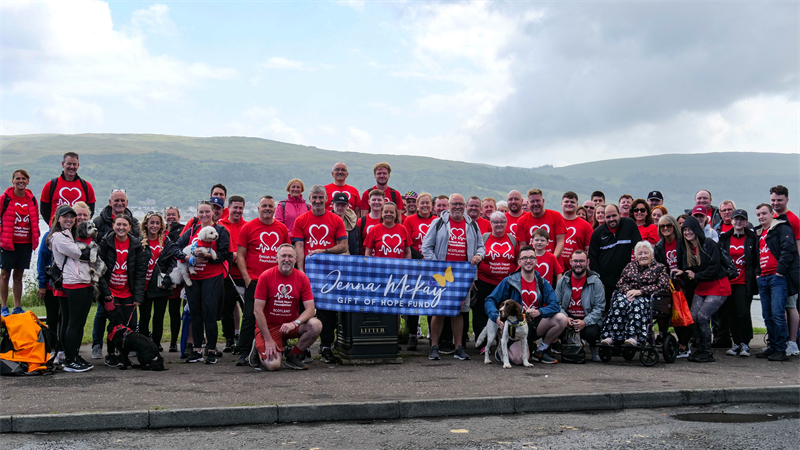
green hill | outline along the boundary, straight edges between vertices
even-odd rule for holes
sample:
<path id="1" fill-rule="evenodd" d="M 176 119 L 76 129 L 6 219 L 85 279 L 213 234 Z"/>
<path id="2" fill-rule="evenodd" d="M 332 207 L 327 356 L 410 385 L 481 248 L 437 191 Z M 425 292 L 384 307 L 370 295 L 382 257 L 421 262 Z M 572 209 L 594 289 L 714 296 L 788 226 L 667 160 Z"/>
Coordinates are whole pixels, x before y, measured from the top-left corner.
<path id="1" fill-rule="evenodd" d="M 64 152 L 75 151 L 81 155 L 80 175 L 95 185 L 99 203 L 105 203 L 111 188 L 126 188 L 132 205 L 147 209 L 176 205 L 185 208 L 194 206 L 197 200 L 207 197 L 212 184 L 220 182 L 227 186 L 230 194 L 241 194 L 251 203 L 266 193 L 283 199 L 287 180 L 300 177 L 306 185 L 330 183 L 331 166 L 338 161 L 347 162 L 350 172 L 349 183 L 363 189 L 373 185 L 372 166 L 379 161 L 389 161 L 393 169 L 390 185 L 401 191 L 428 191 L 435 195 L 459 192 L 468 195 L 503 197 L 510 190 L 538 187 L 545 191 L 548 207 L 556 209 L 562 193 L 568 190 L 576 191 L 583 201 L 595 189 L 603 190 L 611 201 L 625 193 L 643 197 L 650 189 L 659 189 L 666 195 L 668 208 L 691 207 L 694 192 L 701 187 L 711 189 L 716 203 L 727 197 L 750 210 L 758 203 L 767 199 L 769 186 L 781 183 L 797 194 L 800 184 L 800 160 L 797 155 L 753 153 L 724 153 L 685 155 L 668 155 L 604 161 L 557 168 L 532 169 L 474 164 L 423 157 L 369 154 L 331 151 L 255 138 L 229 137 L 200 138 L 158 135 L 118 134 L 49 135 L 0 136 L 0 158 L 8 178 L 12 169 L 25 168 L 32 176 L 31 189 L 38 195 L 46 182 L 59 174 L 61 157 Z"/>

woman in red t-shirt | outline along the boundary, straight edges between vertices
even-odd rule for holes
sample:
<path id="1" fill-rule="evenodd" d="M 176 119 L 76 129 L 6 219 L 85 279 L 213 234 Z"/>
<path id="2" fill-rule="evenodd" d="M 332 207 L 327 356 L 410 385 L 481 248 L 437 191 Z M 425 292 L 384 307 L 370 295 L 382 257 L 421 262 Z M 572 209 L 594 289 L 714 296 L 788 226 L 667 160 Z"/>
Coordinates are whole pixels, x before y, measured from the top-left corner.
<path id="1" fill-rule="evenodd" d="M 0 197 L 0 205 L 3 209 L 0 218 L 0 267 L 0 301 L 2 305 L 2 315 L 22 313 L 21 303 L 24 271 L 30 267 L 31 255 L 39 243 L 39 222 L 36 199 L 27 187 L 31 178 L 26 171 L 19 169 L 12 174 L 12 185 Z M 8 304 L 9 283 L 13 273 L 13 289 L 14 307 L 13 312 L 9 311 Z"/>
<path id="2" fill-rule="evenodd" d="M 504 213 L 496 211 L 489 215 L 490 224 L 492 229 L 491 233 L 484 233 L 483 238 L 486 251 L 485 257 L 478 265 L 477 279 L 474 284 L 472 315 L 472 325 L 475 336 L 479 336 L 487 324 L 488 316 L 484 308 L 485 300 L 503 279 L 517 270 L 517 261 L 516 241 L 510 234 L 506 233 L 507 218 Z"/>
<path id="3" fill-rule="evenodd" d="M 407 232 L 406 228 L 399 224 L 399 220 L 397 206 L 392 202 L 385 202 L 381 209 L 381 223 L 373 227 L 367 234 L 364 241 L 366 256 L 382 257 L 400 259 L 411 259 L 411 240 Z"/>
<path id="4" fill-rule="evenodd" d="M 148 262 L 145 279 L 145 285 L 144 300 L 140 308 L 139 332 L 147 336 L 150 331 L 149 323 L 152 309 L 153 313 L 152 340 L 159 347 L 159 351 L 163 351 L 161 340 L 163 333 L 164 318 L 169 298 L 172 293 L 172 282 L 168 275 L 174 267 L 176 263 L 171 247 L 172 243 L 166 233 L 166 225 L 162 213 L 150 210 L 144 217 L 140 224 L 143 248 Z M 175 346 L 176 336 L 172 336 L 171 346 Z"/>
<path id="5" fill-rule="evenodd" d="M 406 217 L 403 222 L 403 225 L 406 229 L 412 241 L 412 259 L 423 259 L 421 252 L 421 247 L 422 241 L 426 235 L 430 225 L 436 217 L 432 212 L 433 202 L 431 194 L 423 192 L 418 195 L 417 202 L 417 213 Z"/>
<path id="6" fill-rule="evenodd" d="M 109 318 L 109 328 L 121 323 L 134 330 L 137 326 L 137 315 L 134 309 L 143 302 L 147 261 L 142 246 L 142 240 L 131 234 L 132 220 L 130 216 L 124 214 L 114 217 L 113 231 L 101 239 L 99 243 L 99 255 L 106 265 L 107 269 L 99 283 L 101 294 L 105 300 L 104 306 Z M 109 339 L 108 344 L 108 354 L 106 358 L 106 365 L 115 366 L 119 363 L 116 350 Z"/>
<path id="7" fill-rule="evenodd" d="M 642 240 L 647 241 L 654 245 L 659 241 L 658 230 L 654 223 L 651 213 L 650 207 L 647 201 L 643 199 L 637 199 L 633 201 L 631 208 L 631 217 L 635 220 L 641 236 Z"/>

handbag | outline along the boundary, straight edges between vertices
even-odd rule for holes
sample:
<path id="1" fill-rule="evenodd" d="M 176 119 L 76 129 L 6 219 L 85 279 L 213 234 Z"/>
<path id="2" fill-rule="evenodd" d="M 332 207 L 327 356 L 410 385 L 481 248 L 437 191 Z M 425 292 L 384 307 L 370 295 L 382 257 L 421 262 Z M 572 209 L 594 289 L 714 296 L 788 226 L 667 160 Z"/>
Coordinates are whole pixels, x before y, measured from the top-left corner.
<path id="1" fill-rule="evenodd" d="M 579 333 L 572 328 L 568 326 L 564 330 L 561 336 L 561 356 L 562 362 L 581 364 L 585 363 L 585 351 L 583 347 L 582 341 Z"/>
<path id="2" fill-rule="evenodd" d="M 671 320 L 671 325 L 674 327 L 685 327 L 693 324 L 694 322 L 689 309 L 687 301 L 683 292 L 675 288 L 671 280 L 670 283 L 670 290 L 672 298 L 673 308 Z"/>

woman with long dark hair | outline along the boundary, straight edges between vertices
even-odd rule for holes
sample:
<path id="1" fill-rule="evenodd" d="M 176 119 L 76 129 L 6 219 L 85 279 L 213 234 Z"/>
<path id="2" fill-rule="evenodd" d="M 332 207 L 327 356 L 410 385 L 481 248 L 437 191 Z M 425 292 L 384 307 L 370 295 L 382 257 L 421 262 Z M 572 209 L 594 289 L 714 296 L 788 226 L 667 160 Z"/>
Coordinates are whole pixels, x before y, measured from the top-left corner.
<path id="1" fill-rule="evenodd" d="M 165 235 L 166 225 L 160 212 L 150 211 L 144 217 L 141 223 L 142 246 L 148 263 L 145 278 L 144 300 L 140 308 L 139 332 L 146 335 L 150 334 L 150 323 L 151 310 L 153 311 L 152 340 L 159 347 L 159 351 L 163 351 L 161 344 L 165 314 L 170 295 L 172 295 L 172 283 L 169 274 L 176 264 L 172 248 L 173 242 Z"/>

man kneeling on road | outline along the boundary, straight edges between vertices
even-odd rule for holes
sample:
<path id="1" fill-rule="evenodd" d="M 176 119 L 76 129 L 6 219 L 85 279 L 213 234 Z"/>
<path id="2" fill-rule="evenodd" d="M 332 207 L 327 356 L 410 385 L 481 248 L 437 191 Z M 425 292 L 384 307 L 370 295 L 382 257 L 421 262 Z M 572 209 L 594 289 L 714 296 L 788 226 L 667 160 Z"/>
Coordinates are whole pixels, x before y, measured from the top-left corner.
<path id="1" fill-rule="evenodd" d="M 571 267 L 558 282 L 555 291 L 561 303 L 561 308 L 568 317 L 568 325 L 573 328 L 575 332 L 580 333 L 581 338 L 589 343 L 593 362 L 600 362 L 597 346 L 602 328 L 602 315 L 605 308 L 605 299 L 604 288 L 599 276 L 588 269 L 589 263 L 588 256 L 585 251 L 578 249 L 573 252 L 570 259 Z"/>
<path id="2" fill-rule="evenodd" d="M 508 348 L 509 362 L 521 366 L 523 357 L 547 364 L 553 364 L 559 362 L 548 353 L 549 346 L 557 340 L 568 324 L 568 317 L 562 313 L 560 304 L 551 285 L 536 272 L 536 252 L 532 247 L 525 245 L 520 250 L 518 256 L 518 262 L 520 270 L 506 277 L 485 300 L 485 310 L 490 320 L 494 320 L 502 331 L 504 324 L 499 318 L 498 308 L 504 300 L 511 299 L 522 305 L 528 320 L 528 349 L 537 348 L 532 355 L 522 355 L 520 342 L 515 342 Z M 536 348 L 535 343 L 542 336 L 542 343 Z"/>
<path id="3" fill-rule="evenodd" d="M 315 306 L 309 278 L 302 272 L 294 268 L 297 258 L 296 251 L 291 244 L 282 244 L 277 251 L 278 266 L 270 269 L 261 274 L 258 280 L 255 295 L 254 313 L 257 325 L 255 337 L 255 345 L 251 351 L 249 358 L 250 364 L 257 368 L 263 367 L 270 371 L 280 369 L 284 340 L 298 338 L 298 343 L 286 357 L 286 366 L 293 369 L 304 370 L 308 368 L 303 362 L 303 353 L 319 336 L 323 325 L 315 317 Z M 306 309 L 298 316 L 301 300 Z"/>

